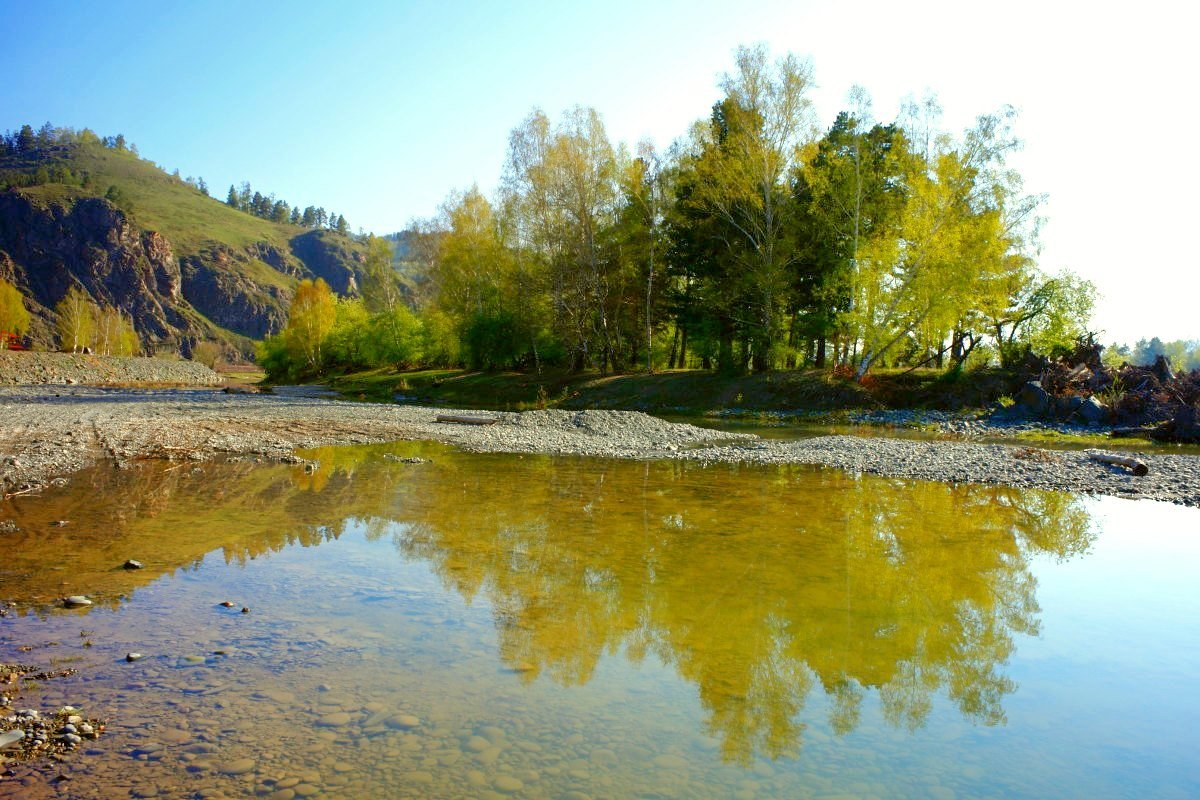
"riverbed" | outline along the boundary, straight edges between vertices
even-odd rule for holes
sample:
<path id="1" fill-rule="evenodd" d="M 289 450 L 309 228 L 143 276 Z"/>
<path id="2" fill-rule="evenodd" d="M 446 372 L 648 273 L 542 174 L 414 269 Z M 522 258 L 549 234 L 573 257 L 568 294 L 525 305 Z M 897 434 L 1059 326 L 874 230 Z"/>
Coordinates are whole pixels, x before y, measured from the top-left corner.
<path id="1" fill-rule="evenodd" d="M 752 434 L 673 423 L 640 412 L 537 410 L 522 413 L 468 411 L 333 401 L 317 397 L 229 394 L 213 390 L 112 390 L 77 387 L 25 387 L 0 390 L 0 491 L 12 496 L 65 480 L 80 468 L 109 459 L 123 466 L 149 459 L 194 462 L 230 457 L 266 460 L 296 460 L 296 448 L 406 440 L 433 440 L 477 452 L 577 455 L 639 460 L 658 459 L 749 464 L 811 464 L 892 477 L 1071 491 L 1157 500 L 1200 506 L 1200 455 L 1135 453 L 1149 468 L 1149 474 L 1134 477 L 1123 469 L 1093 462 L 1085 452 L 956 440 L 828 435 L 800 440 L 770 440 Z M 494 422 L 488 425 L 441 424 L 437 420 L 442 413 Z"/>
<path id="2" fill-rule="evenodd" d="M 1194 720 L 1200 717 L 1200 643 L 1193 633 L 1200 608 L 1192 567 L 1200 556 L 1200 511 L 1166 503 L 1017 488 L 890 478 L 813 466 L 466 452 L 443 444 L 414 443 L 302 450 L 300 463 L 100 461 L 59 487 L 12 498 L 1 509 L 0 598 L 14 604 L 0 621 L 0 660 L 75 672 L 20 689 L 13 706 L 52 710 L 69 703 L 108 726 L 59 762 L 7 763 L 0 797 L 381 797 L 1121 797 L 1192 798 L 1200 794 Z M 65 610 L 61 596 L 87 594 L 93 606 Z"/>

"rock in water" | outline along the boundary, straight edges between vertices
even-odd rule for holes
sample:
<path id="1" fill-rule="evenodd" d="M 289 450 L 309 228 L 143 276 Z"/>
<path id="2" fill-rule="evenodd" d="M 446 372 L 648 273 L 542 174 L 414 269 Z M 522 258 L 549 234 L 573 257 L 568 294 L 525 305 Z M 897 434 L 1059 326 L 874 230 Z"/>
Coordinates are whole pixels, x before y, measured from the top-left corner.
<path id="1" fill-rule="evenodd" d="M 25 731 L 18 729 L 0 734 L 0 750 L 8 749 L 20 743 L 25 737 Z"/>
<path id="2" fill-rule="evenodd" d="M 134 652 L 129 652 L 125 657 L 126 662 L 134 662 L 143 658 L 142 654 Z"/>
<path id="3" fill-rule="evenodd" d="M 77 595 L 63 597 L 63 603 L 65 607 L 70 608 L 84 607 L 93 605 L 93 601 L 85 596 Z"/>
<path id="4" fill-rule="evenodd" d="M 141 569 L 145 566 L 141 562 L 131 559 L 124 562 L 123 568 L 127 570 L 136 570 Z"/>

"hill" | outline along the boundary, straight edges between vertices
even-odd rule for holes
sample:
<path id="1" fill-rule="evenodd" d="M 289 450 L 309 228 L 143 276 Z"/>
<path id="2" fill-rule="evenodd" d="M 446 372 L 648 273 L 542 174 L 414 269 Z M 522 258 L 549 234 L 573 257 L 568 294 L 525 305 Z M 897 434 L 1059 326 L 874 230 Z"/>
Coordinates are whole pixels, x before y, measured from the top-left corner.
<path id="1" fill-rule="evenodd" d="M 0 147 L 0 277 L 14 283 L 25 295 L 34 319 L 32 334 L 41 345 L 52 344 L 56 305 L 72 286 L 81 286 L 98 304 L 118 308 L 130 314 L 143 345 L 150 350 L 189 351 L 200 340 L 217 340 L 248 356 L 252 341 L 282 328 L 294 289 L 302 278 L 322 277 L 340 294 L 356 294 L 365 247 L 343 233 L 266 219 L 234 208 L 210 196 L 196 184 L 169 173 L 124 146 L 83 131 L 45 129 L 34 138 L 10 135 Z"/>

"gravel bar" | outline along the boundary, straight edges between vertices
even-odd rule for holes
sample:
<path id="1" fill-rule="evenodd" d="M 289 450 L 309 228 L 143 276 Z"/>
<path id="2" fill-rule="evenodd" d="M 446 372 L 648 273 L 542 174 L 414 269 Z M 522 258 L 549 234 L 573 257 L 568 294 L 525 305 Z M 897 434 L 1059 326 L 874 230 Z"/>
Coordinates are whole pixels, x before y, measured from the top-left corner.
<path id="1" fill-rule="evenodd" d="M 222 457 L 256 457 L 296 462 L 296 448 L 406 440 L 433 440 L 477 452 L 541 453 L 635 459 L 666 458 L 759 464 L 813 464 L 884 476 L 954 482 L 993 484 L 1154 499 L 1200 507 L 1200 457 L 1188 455 L 1143 455 L 1151 473 L 1141 478 L 1089 460 L 1087 453 L 964 442 L 830 436 L 794 441 L 776 441 L 668 422 L 640 412 L 544 410 L 519 413 L 469 411 L 332 401 L 316 397 L 232 394 L 211 390 L 140 390 L 81 387 L 17 387 L 0 389 L 0 487 L 5 495 L 33 491 L 107 457 L 122 465 L 143 459 L 200 460 Z M 438 413 L 495 418 L 498 424 L 481 426 L 436 423 Z"/>

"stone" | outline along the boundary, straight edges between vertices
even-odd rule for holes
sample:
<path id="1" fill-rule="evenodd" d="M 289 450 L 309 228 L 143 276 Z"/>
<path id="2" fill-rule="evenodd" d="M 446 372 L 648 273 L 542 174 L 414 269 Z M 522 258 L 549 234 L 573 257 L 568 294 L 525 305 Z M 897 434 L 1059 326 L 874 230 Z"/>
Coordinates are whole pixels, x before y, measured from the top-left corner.
<path id="1" fill-rule="evenodd" d="M 23 741 L 25 737 L 25 730 L 17 729 L 0 734 L 0 750 L 11 748 Z"/>
<path id="2" fill-rule="evenodd" d="M 416 716 L 404 714 L 400 714 L 392 717 L 388 724 L 391 727 L 403 730 L 410 730 L 419 727 L 421 723 L 420 719 Z"/>
<path id="3" fill-rule="evenodd" d="M 336 712 L 324 715 L 317 720 L 317 725 L 323 727 L 340 727 L 349 724 L 353 717 L 348 713 L 343 711 L 341 712 Z"/>
<path id="4" fill-rule="evenodd" d="M 140 561 L 129 559 L 124 562 L 123 568 L 127 570 L 136 570 L 144 568 L 144 566 Z"/>
<path id="5" fill-rule="evenodd" d="M 480 736 L 471 736 L 464 745 L 464 748 L 469 751 L 479 753 L 488 749 L 493 745 L 488 740 Z"/>
<path id="6" fill-rule="evenodd" d="M 1077 411 L 1080 418 L 1090 424 L 1098 424 L 1106 420 L 1109 415 L 1109 409 L 1100 401 L 1096 397 L 1092 396 L 1085 399 Z"/>
<path id="7" fill-rule="evenodd" d="M 254 769 L 256 763 L 254 759 L 248 758 L 242 758 L 227 763 L 220 766 L 219 770 L 222 774 L 232 776 L 241 775 L 249 772 Z"/>
<path id="8" fill-rule="evenodd" d="M 134 662 L 139 660 L 143 658 L 143 654 L 134 652 L 126 653 L 125 660 L 128 662 Z"/>
<path id="9" fill-rule="evenodd" d="M 79 595 L 71 595 L 63 598 L 62 602 L 66 608 L 70 608 L 85 607 L 93 605 L 93 601 L 85 596 Z"/>
<path id="10" fill-rule="evenodd" d="M 1040 381 L 1034 380 L 1025 383 L 1020 390 L 1018 397 L 1018 402 L 1034 415 L 1043 416 L 1047 414 L 1053 406 L 1053 399 L 1043 387 Z"/>
<path id="11" fill-rule="evenodd" d="M 524 786 L 523 782 L 513 776 L 501 775 L 494 780 L 493 785 L 497 790 L 510 794 L 521 790 Z"/>

